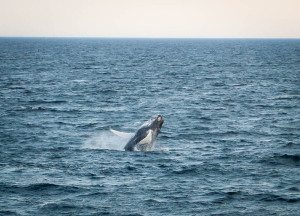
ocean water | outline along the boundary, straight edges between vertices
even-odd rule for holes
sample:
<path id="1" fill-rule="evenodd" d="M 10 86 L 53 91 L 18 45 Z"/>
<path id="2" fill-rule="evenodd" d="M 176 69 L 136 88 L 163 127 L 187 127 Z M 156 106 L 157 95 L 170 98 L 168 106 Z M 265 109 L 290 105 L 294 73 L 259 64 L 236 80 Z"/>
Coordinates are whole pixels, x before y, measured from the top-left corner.
<path id="1" fill-rule="evenodd" d="M 0 38 L 0 215 L 300 215 L 300 40 L 282 40 L 136 39 L 102 39 Z M 126 142 L 112 134 L 109 129 L 133 132 L 145 121 L 155 114 L 162 114 L 166 120 L 157 139 L 156 148 L 151 152 L 124 152 L 123 148 Z"/>

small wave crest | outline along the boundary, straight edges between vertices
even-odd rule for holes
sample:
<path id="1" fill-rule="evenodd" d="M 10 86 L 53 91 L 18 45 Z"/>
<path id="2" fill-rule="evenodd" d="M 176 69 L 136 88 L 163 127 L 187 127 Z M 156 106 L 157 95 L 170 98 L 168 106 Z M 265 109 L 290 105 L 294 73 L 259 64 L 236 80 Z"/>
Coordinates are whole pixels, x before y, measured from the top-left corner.
<path id="1" fill-rule="evenodd" d="M 127 143 L 128 139 L 125 139 L 117 136 L 112 133 L 113 132 L 107 131 L 102 131 L 95 134 L 90 137 L 84 142 L 82 147 L 84 148 L 91 149 L 100 149 L 119 150 L 123 150 L 126 143 Z"/>
<path id="2" fill-rule="evenodd" d="M 300 99 L 300 95 L 294 94 L 290 94 L 292 95 L 280 95 L 272 98 L 270 99 L 277 100 L 287 100 Z"/>
<path id="3" fill-rule="evenodd" d="M 270 164 L 274 165 L 278 165 L 278 164 L 282 165 L 286 165 L 291 166 L 296 165 L 296 166 L 300 165 L 300 155 L 298 154 L 283 154 L 275 153 L 273 155 L 262 159 L 261 162 Z"/>
<path id="4" fill-rule="evenodd" d="M 0 192 L 5 193 L 22 193 L 37 192 L 41 192 L 45 193 L 47 191 L 56 191 L 71 192 L 78 191 L 80 188 L 70 185 L 61 185 L 50 183 L 32 183 L 34 184 L 24 185 L 16 185 L 4 184 L 0 184 L 1 188 Z"/>

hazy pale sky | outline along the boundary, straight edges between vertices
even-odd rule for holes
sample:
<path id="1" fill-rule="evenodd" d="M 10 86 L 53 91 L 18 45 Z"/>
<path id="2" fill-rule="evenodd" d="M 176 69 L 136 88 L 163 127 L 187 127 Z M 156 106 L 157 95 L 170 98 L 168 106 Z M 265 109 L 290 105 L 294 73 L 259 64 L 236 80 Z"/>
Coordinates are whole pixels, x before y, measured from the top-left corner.
<path id="1" fill-rule="evenodd" d="M 69 36 L 118 37 L 203 37 L 207 38 L 214 37 L 224 38 L 233 37 L 269 37 L 300 38 L 300 0 L 0 0 L 0 36 Z"/>

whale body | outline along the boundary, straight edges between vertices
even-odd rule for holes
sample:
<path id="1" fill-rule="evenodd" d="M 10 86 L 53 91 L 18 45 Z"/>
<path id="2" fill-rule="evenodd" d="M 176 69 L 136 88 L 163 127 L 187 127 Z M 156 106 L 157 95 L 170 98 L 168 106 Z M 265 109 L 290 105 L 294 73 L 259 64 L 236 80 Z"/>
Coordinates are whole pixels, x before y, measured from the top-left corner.
<path id="1" fill-rule="evenodd" d="M 124 148 L 125 151 L 137 151 L 135 150 L 142 151 L 149 151 L 153 149 L 154 145 L 154 143 L 159 133 L 164 122 L 163 116 L 162 115 L 158 115 L 147 121 L 138 129 L 136 133 L 132 134 L 118 131 L 110 129 L 112 130 L 110 131 L 117 135 L 124 138 L 130 138 Z"/>

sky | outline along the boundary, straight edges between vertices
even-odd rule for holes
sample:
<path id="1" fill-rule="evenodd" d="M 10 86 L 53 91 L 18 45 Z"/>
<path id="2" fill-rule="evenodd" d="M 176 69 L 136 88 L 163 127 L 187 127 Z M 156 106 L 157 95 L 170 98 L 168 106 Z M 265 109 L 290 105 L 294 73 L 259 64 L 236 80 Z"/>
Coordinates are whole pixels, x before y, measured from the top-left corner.
<path id="1" fill-rule="evenodd" d="M 4 37 L 9 36 L 65 37 L 115 37 L 194 38 L 300 38 L 300 0 L 0 0 L 0 36 Z"/>

